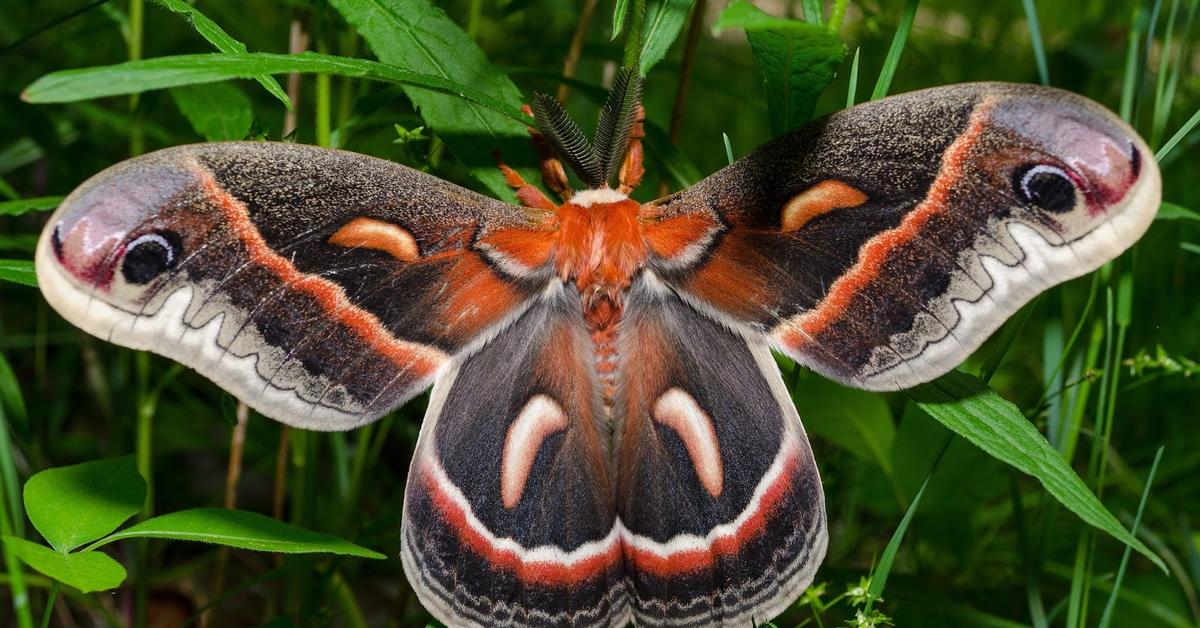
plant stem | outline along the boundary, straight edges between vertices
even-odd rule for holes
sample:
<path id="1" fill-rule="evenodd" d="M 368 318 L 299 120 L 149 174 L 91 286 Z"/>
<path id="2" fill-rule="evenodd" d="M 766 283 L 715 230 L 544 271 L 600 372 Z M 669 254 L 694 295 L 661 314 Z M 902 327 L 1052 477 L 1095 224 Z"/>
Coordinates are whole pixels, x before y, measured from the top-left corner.
<path id="1" fill-rule="evenodd" d="M 237 507 L 238 485 L 242 468 L 242 462 L 246 432 L 249 415 L 249 407 L 240 400 L 237 405 L 236 416 L 237 421 L 231 434 L 229 459 L 227 467 L 224 500 L 224 508 L 233 509 Z M 212 592 L 209 599 L 219 598 L 224 587 L 229 551 L 227 547 L 218 548 Z M 215 610 L 205 618 L 210 622 L 215 616 Z"/>
<path id="2" fill-rule="evenodd" d="M 640 63 L 645 15 L 645 0 L 631 0 L 627 19 L 630 24 L 627 28 L 623 63 L 626 68 L 637 68 Z"/>
<path id="3" fill-rule="evenodd" d="M 287 79 L 287 93 L 292 105 L 291 109 L 285 111 L 284 123 L 281 135 L 284 139 L 296 131 L 301 99 L 300 89 L 301 85 L 301 75 L 297 73 L 290 73 Z M 305 29 L 302 19 L 298 12 L 294 11 L 289 30 L 289 54 L 300 54 L 308 49 L 308 34 Z"/>
<path id="4" fill-rule="evenodd" d="M 49 628 L 52 613 L 57 596 L 61 586 L 59 581 L 55 580 L 49 592 L 41 623 L 41 628 Z"/>
<path id="5" fill-rule="evenodd" d="M 137 61 L 143 59 L 144 15 L 144 0 L 129 0 L 128 8 L 129 26 L 129 37 L 127 44 L 129 61 Z M 137 110 L 140 103 L 140 94 L 134 94 L 130 96 L 129 109 L 132 119 L 130 127 L 130 156 L 136 156 L 144 153 L 144 132 Z"/>
<path id="6" fill-rule="evenodd" d="M 597 5 L 599 0 L 585 0 L 564 62 L 562 74 L 567 78 L 574 78 L 582 51 L 583 44 Z M 567 100 L 570 90 L 570 85 L 564 81 L 559 87 L 556 96 L 559 101 L 563 103 Z"/>

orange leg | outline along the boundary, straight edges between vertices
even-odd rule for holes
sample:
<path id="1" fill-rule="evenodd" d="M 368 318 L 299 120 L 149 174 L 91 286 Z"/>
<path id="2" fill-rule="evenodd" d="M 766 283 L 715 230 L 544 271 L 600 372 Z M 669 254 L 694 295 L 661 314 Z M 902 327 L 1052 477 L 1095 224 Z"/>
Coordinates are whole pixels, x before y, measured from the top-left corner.
<path id="1" fill-rule="evenodd" d="M 495 151 L 493 154 L 498 166 L 505 178 L 507 185 L 513 189 L 518 199 L 523 206 L 551 211 L 555 210 L 557 206 L 539 189 L 525 181 L 519 173 L 503 163 L 500 151 Z"/>
<path id="2" fill-rule="evenodd" d="M 630 134 L 630 140 L 625 158 L 619 173 L 619 183 L 618 192 L 625 194 L 629 194 L 640 184 L 645 172 L 642 139 L 645 135 L 644 128 L 645 111 L 643 106 L 639 104 L 636 118 Z"/>

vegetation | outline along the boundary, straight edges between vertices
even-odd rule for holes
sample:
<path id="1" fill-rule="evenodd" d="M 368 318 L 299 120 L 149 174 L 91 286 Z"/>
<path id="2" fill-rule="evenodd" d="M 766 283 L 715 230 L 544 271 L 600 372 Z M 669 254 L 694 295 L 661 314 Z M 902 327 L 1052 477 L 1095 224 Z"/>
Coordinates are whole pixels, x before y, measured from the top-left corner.
<path id="1" fill-rule="evenodd" d="M 703 0 L 453 0 L 283 0 L 247 3 L 230 0 L 50 0 L 3 5 L 0 17 L 0 280 L 0 368 L 0 521 L 4 558 L 0 589 L 14 625 L 176 625 L 182 623 L 300 625 L 420 625 L 431 620 L 408 589 L 398 558 L 401 496 L 424 405 L 419 398 L 372 426 L 342 435 L 290 430 L 256 415 L 198 375 L 160 358 L 108 345 L 65 324 L 37 294 L 30 260 L 38 231 L 63 194 L 108 165 L 155 148 L 197 141 L 257 138 L 335 146 L 384 157 L 511 200 L 491 154 L 498 149 L 532 181 L 537 170 L 519 109 L 537 91 L 556 94 L 579 119 L 593 119 L 616 68 L 636 67 L 646 74 L 648 175 L 637 196 L 646 200 L 686 185 L 807 119 L 892 92 L 971 80 L 1039 81 L 1088 95 L 1122 113 L 1158 151 L 1166 201 L 1155 224 L 1134 249 L 1100 271 L 1051 290 L 1018 314 L 957 372 L 911 392 L 880 395 L 841 388 L 780 358 L 826 483 L 831 545 L 817 582 L 775 625 L 1196 626 L 1200 621 L 1200 432 L 1194 425 L 1200 393 L 1200 189 L 1195 186 L 1200 98 L 1198 0 L 1100 0 L 963 3 L 947 0 L 797 0 L 710 2 Z"/>

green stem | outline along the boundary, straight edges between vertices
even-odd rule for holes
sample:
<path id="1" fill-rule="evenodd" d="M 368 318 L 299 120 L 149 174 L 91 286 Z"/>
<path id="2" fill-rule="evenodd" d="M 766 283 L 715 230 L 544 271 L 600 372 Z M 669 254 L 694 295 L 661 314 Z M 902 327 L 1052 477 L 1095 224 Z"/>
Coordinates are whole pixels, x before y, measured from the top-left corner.
<path id="1" fill-rule="evenodd" d="M 60 582 L 55 580 L 49 592 L 41 623 L 41 628 L 47 628 L 49 627 L 53 609 L 60 587 Z"/>
<path id="2" fill-rule="evenodd" d="M 323 73 L 316 76 L 316 84 L 315 125 L 316 145 L 326 147 L 331 146 L 331 81 L 332 77 L 328 74 Z M 323 37 L 318 40 L 317 51 L 323 54 L 328 52 L 326 43 Z"/>
<path id="3" fill-rule="evenodd" d="M 624 55 L 624 66 L 630 68 L 639 68 L 645 17 L 645 0 L 631 0 L 628 14 L 629 25 L 626 31 L 626 37 Z"/>
<path id="4" fill-rule="evenodd" d="M 143 59 L 144 19 L 144 0 L 129 0 L 129 38 L 127 44 L 129 61 L 137 61 Z M 140 95 L 134 93 L 130 98 L 129 107 L 132 118 L 130 129 L 130 153 L 132 157 L 144 153 L 144 131 L 137 112 L 140 101 Z"/>

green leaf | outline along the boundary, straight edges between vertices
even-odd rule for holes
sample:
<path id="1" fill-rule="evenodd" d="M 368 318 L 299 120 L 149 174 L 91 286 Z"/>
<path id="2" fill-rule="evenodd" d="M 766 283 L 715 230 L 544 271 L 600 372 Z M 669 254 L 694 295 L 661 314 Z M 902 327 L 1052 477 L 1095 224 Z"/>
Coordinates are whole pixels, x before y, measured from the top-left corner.
<path id="1" fill-rule="evenodd" d="M 28 286 L 37 287 L 37 281 L 33 262 L 28 260 L 6 259 L 0 259 L 0 280 L 4 280 Z"/>
<path id="2" fill-rule="evenodd" d="M 246 46 L 226 33 L 221 27 L 192 6 L 181 0 L 155 0 L 163 7 L 175 13 L 183 15 L 186 19 L 199 34 L 221 52 L 228 53 L 244 53 L 248 51 Z M 252 77 L 291 111 L 293 105 L 286 93 L 276 80 L 268 74 Z"/>
<path id="3" fill-rule="evenodd" d="M 616 0 L 614 8 L 611 31 L 611 40 L 615 40 L 619 36 L 623 29 L 628 11 L 629 0 Z"/>
<path id="4" fill-rule="evenodd" d="M 55 209 L 60 204 L 64 197 L 62 196 L 48 196 L 46 197 L 39 197 L 0 202 L 0 215 L 21 215 L 33 211 L 43 211 Z"/>
<path id="5" fill-rule="evenodd" d="M 110 535 L 93 544 L 89 550 L 120 539 L 135 538 L 157 538 L 212 543 L 243 549 L 294 554 L 329 553 L 384 560 L 384 555 L 331 535 L 305 530 L 257 513 L 219 508 L 201 508 L 167 514 L 152 518 Z"/>
<path id="6" fill-rule="evenodd" d="M 349 0 L 331 0 L 332 4 L 363 37 L 381 61 L 416 72 L 432 75 L 454 85 L 467 85 L 489 96 L 497 108 L 517 113 L 524 101 L 522 94 L 507 76 L 489 62 L 484 53 L 467 34 L 442 11 L 427 0 L 375 0 L 368 2 Z M 437 132 L 454 156 L 495 196 L 510 201 L 516 198 L 496 165 L 497 150 L 505 163 L 515 168 L 530 182 L 538 179 L 537 162 L 527 130 L 530 119 L 520 115 L 510 119 L 480 106 L 480 102 L 469 102 L 442 94 L 406 87 L 405 92 L 430 128 Z"/>
<path id="7" fill-rule="evenodd" d="M 1052 496 L 1087 523 L 1137 550 L 1165 571 L 1162 561 L 1140 541 L 1130 534 L 1102 504 L 1061 456 L 1011 402 L 1004 399 L 973 376 L 954 370 L 945 376 L 909 391 L 910 397 L 928 414 L 990 455 L 1039 480 Z"/>
<path id="8" fill-rule="evenodd" d="M 42 545 L 12 536 L 4 536 L 3 541 L 7 550 L 29 566 L 47 576 L 77 589 L 84 593 L 114 589 L 126 579 L 126 573 L 124 567 L 105 554 L 97 551 L 89 551 L 67 554 L 59 553 Z"/>
<path id="9" fill-rule="evenodd" d="M 169 91 L 177 106 L 196 132 L 208 141 L 240 140 L 245 138 L 253 121 L 253 113 L 250 101 L 238 86 L 226 82 L 201 85 L 193 85 L 174 88 Z"/>
<path id="10" fill-rule="evenodd" d="M 246 78 L 265 73 L 275 74 L 294 73 L 323 73 L 376 80 L 427 89 L 455 96 L 443 96 L 457 103 L 462 99 L 473 101 L 470 106 L 489 108 L 511 118 L 511 124 L 528 120 L 519 110 L 473 87 L 437 76 L 404 70 L 379 62 L 307 52 L 295 55 L 259 53 L 178 55 L 97 67 L 59 71 L 41 77 L 23 91 L 22 98 L 30 103 L 48 103 L 69 102 L 240 78 Z"/>
<path id="11" fill-rule="evenodd" d="M 736 27 L 744 29 L 766 83 L 769 118 L 773 134 L 780 135 L 810 120 L 819 97 L 832 81 L 839 66 L 846 57 L 846 48 L 836 34 L 817 24 L 770 16 L 745 0 L 733 0 L 720 15 L 714 25 L 714 30 Z"/>
<path id="12" fill-rule="evenodd" d="M 1200 222 L 1200 213 L 1177 204 L 1163 201 L 1154 220 L 1188 220 Z"/>
<path id="13" fill-rule="evenodd" d="M 26 404 L 15 374 L 5 355 L 0 351 L 0 402 L 7 413 L 9 413 L 15 429 L 18 433 L 28 433 L 28 417 Z"/>
<path id="14" fill-rule="evenodd" d="M 892 449 L 896 431 L 891 411 L 881 395 L 845 387 L 823 378 L 807 377 L 799 380 L 793 388 L 792 397 L 806 429 L 811 433 L 826 438 L 855 456 L 878 465 L 888 476 L 892 476 Z"/>
<path id="15" fill-rule="evenodd" d="M 660 62 L 666 55 L 687 21 L 696 0 L 652 0 L 647 3 L 642 51 L 640 57 L 640 72 L 644 77 L 653 66 Z"/>
<path id="16" fill-rule="evenodd" d="M 26 482 L 24 489 L 24 504 L 30 520 L 50 545 L 60 552 L 65 553 L 110 533 L 130 517 L 142 509 L 146 495 L 146 483 L 138 472 L 133 455 L 44 470 L 34 475 Z"/>

